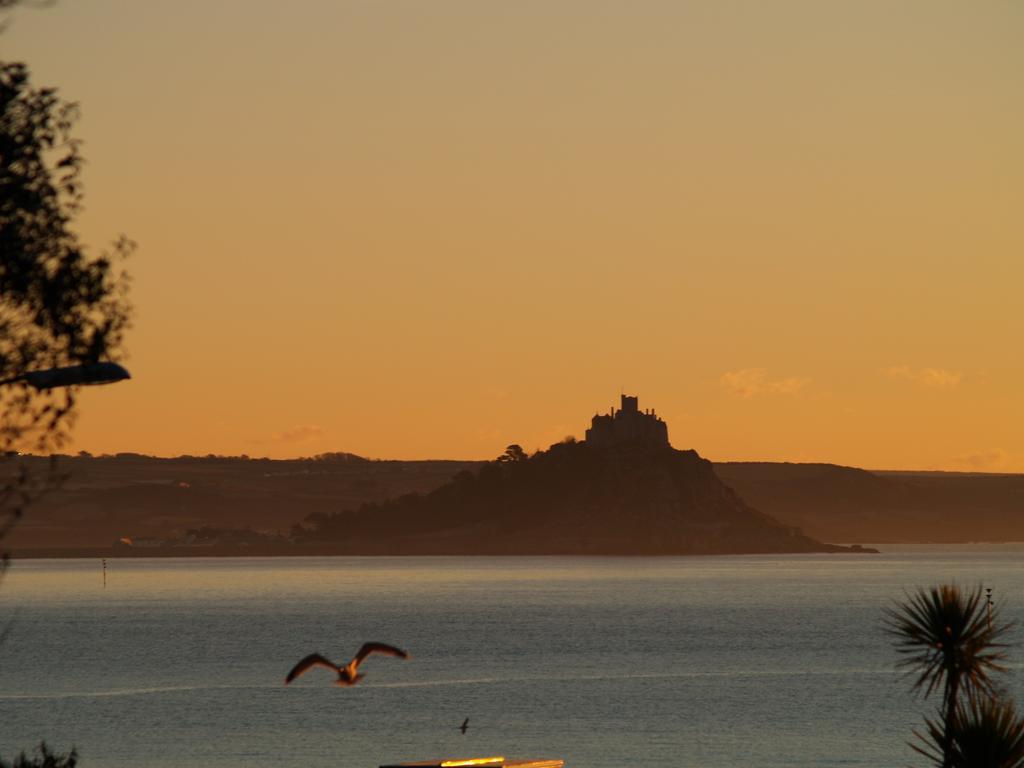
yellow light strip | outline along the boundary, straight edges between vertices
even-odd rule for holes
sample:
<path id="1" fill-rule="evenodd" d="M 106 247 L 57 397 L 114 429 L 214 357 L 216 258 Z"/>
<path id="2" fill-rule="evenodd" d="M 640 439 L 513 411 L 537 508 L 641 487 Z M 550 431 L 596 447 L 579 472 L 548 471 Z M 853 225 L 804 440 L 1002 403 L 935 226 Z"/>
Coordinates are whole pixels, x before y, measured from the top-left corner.
<path id="1" fill-rule="evenodd" d="M 460 768 L 466 766 L 477 766 L 500 765 L 504 763 L 505 759 L 503 756 L 497 756 L 493 757 L 456 760 L 446 760 L 441 762 L 440 765 L 443 768 Z"/>

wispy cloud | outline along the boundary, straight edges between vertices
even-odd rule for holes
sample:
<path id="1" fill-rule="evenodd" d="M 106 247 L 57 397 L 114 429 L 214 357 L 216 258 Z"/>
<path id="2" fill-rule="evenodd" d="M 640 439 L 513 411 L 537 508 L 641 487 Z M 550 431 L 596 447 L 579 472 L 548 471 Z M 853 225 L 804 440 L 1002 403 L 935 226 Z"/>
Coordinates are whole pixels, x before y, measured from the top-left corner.
<path id="1" fill-rule="evenodd" d="M 284 443 L 295 443 L 304 442 L 323 435 L 327 432 L 322 426 L 316 425 L 299 425 L 280 432 L 274 433 L 271 437 L 271 442 Z"/>
<path id="2" fill-rule="evenodd" d="M 719 381 L 720 385 L 731 394 L 747 399 L 758 395 L 767 394 L 798 395 L 811 380 L 807 378 L 795 377 L 789 377 L 778 379 L 769 379 L 766 368 L 748 368 L 723 373 Z"/>
<path id="3" fill-rule="evenodd" d="M 997 448 L 989 449 L 966 453 L 958 456 L 954 459 L 955 463 L 980 471 L 988 471 L 999 470 L 1007 465 L 1009 457 L 1005 451 Z"/>
<path id="4" fill-rule="evenodd" d="M 930 368 L 913 369 L 908 365 L 889 367 L 885 372 L 890 378 L 909 381 L 930 388 L 943 389 L 957 387 L 963 378 L 962 373 L 949 371 L 941 368 Z"/>

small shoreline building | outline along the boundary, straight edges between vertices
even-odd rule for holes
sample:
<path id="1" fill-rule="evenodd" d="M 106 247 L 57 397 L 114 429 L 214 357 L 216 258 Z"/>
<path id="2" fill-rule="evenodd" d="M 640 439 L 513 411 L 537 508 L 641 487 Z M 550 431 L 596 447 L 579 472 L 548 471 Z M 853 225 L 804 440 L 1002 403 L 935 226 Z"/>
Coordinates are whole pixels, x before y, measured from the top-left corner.
<path id="1" fill-rule="evenodd" d="M 593 417 L 591 427 L 586 430 L 585 442 L 597 446 L 610 446 L 636 442 L 664 446 L 669 446 L 667 424 L 655 414 L 654 408 L 641 412 L 638 407 L 638 397 L 622 395 L 620 409 L 611 408 L 608 414 L 598 414 Z"/>

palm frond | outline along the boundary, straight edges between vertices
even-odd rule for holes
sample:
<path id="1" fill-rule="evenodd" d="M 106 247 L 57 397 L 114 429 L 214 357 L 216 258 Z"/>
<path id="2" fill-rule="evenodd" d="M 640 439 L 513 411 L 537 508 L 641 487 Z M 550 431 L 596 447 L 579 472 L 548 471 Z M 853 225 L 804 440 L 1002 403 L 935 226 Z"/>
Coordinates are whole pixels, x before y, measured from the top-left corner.
<path id="1" fill-rule="evenodd" d="M 927 759 L 938 768 L 942 768 L 945 764 L 944 754 L 945 750 L 945 734 L 943 728 L 943 722 L 940 711 L 940 717 L 935 721 L 925 717 L 926 732 L 923 734 L 915 729 L 913 733 L 919 742 L 910 742 L 909 746 Z"/>
<path id="2" fill-rule="evenodd" d="M 971 701 L 958 712 L 958 720 L 954 735 L 954 768 L 1024 768 L 1024 721 L 1013 702 L 1005 700 Z"/>
<path id="3" fill-rule="evenodd" d="M 995 610 L 989 615 L 981 586 L 967 591 L 955 585 L 942 585 L 928 589 L 920 589 L 886 611 L 885 628 L 895 639 L 897 652 L 903 657 L 898 665 L 914 678 L 913 687 L 928 697 L 938 689 L 942 689 L 944 703 L 960 689 L 971 699 L 991 697 L 999 693 L 992 675 L 1003 670 L 1007 643 L 1002 642 L 1013 624 L 998 622 Z"/>

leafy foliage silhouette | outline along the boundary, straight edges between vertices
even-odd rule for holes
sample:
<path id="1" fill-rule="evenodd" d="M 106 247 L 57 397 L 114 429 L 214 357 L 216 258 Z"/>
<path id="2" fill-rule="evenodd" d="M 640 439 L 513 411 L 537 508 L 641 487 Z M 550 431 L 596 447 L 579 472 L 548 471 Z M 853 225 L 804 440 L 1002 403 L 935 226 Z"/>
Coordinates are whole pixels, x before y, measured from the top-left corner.
<path id="1" fill-rule="evenodd" d="M 32 87 L 27 67 L 21 63 L 0 63 L 0 380 L 8 380 L 29 371 L 64 365 L 92 363 L 111 358 L 119 349 L 128 320 L 125 274 L 116 267 L 117 256 L 127 255 L 134 246 L 123 237 L 95 258 L 88 255 L 71 225 L 82 204 L 80 143 L 72 134 L 78 106 L 61 100 L 54 89 Z M 4 388 L 0 448 L 7 450 L 18 445 L 44 450 L 61 445 L 71 422 L 76 389 L 68 386 L 38 393 L 22 381 Z"/>
<path id="2" fill-rule="evenodd" d="M 13 763 L 7 763 L 0 757 L 0 768 L 73 768 L 77 765 L 78 755 L 74 747 L 68 754 L 57 754 L 51 751 L 43 741 L 30 757 L 23 750 Z"/>
<path id="3" fill-rule="evenodd" d="M 133 243 L 122 237 L 98 257 L 87 254 L 71 224 L 82 203 L 80 142 L 71 134 L 78 107 L 60 99 L 54 89 L 33 87 L 26 64 L 0 61 L 0 381 L 8 382 L 0 390 L 0 542 L 10 532 L 30 502 L 61 479 L 54 470 L 41 477 L 32 475 L 17 461 L 16 447 L 50 453 L 64 442 L 73 423 L 76 387 L 36 391 L 17 378 L 26 372 L 60 366 L 92 363 L 117 357 L 128 322 L 127 278 L 115 263 L 133 250 Z"/>
<path id="4" fill-rule="evenodd" d="M 123 236 L 97 257 L 87 254 L 71 224 L 82 205 L 80 142 L 72 134 L 78 106 L 62 100 L 52 88 L 33 88 L 26 64 L 0 61 L 0 383 L 0 546 L 33 500 L 62 480 L 51 457 L 49 472 L 36 477 L 17 458 L 18 447 L 51 453 L 65 442 L 74 419 L 76 387 L 35 390 L 18 378 L 29 372 L 61 366 L 95 363 L 116 358 L 128 322 L 127 277 L 114 263 L 134 250 L 134 244 Z M 75 768 L 78 753 L 55 754 L 42 742 L 32 757 L 22 752 L 11 765 L 0 759 L 0 768 Z M 20 5 L 46 6 L 47 0 L 0 0 L 0 11 Z M 10 555 L 0 553 L 0 577 L 7 569 Z M 0 643 L 10 628 L 10 624 L 0 628 Z M 0 19 L 0 34 L 6 27 L 6 19 Z"/>
<path id="5" fill-rule="evenodd" d="M 510 444 L 506 449 L 504 453 L 497 457 L 496 461 L 504 463 L 505 462 L 513 462 L 524 461 L 528 459 L 528 456 L 522 447 L 517 444 Z"/>

